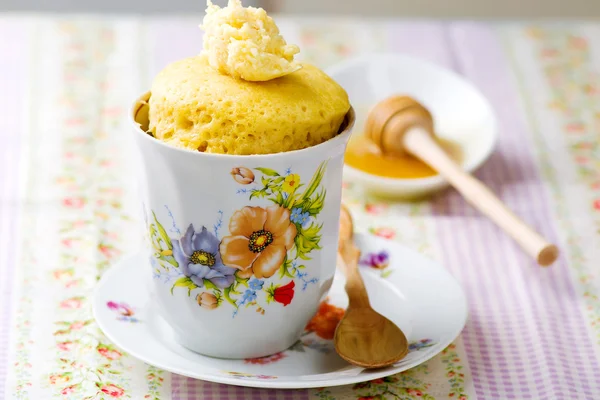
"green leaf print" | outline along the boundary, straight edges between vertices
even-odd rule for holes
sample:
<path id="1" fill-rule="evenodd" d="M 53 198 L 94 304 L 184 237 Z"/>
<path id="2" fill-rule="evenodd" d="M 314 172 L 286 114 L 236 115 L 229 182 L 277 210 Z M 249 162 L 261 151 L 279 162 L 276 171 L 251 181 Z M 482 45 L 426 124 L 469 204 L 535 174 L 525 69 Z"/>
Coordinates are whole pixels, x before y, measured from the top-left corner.
<path id="1" fill-rule="evenodd" d="M 298 233 L 295 239 L 296 251 L 298 257 L 304 260 L 310 260 L 307 254 L 314 250 L 319 250 L 322 248 L 319 244 L 321 237 L 320 232 L 322 225 L 312 223 L 309 227 L 305 229 L 297 225 L 298 229 Z"/>
<path id="2" fill-rule="evenodd" d="M 236 308 L 238 308 L 237 303 L 237 301 L 231 298 L 230 294 L 233 290 L 234 294 L 235 292 L 233 288 L 233 287 L 236 283 L 234 282 L 232 285 L 224 289 L 224 296 L 226 300 Z"/>
<path id="3" fill-rule="evenodd" d="M 325 172 L 327 162 L 322 162 L 316 172 L 314 173 L 312 178 L 310 182 L 303 193 L 302 192 L 301 199 L 304 200 L 309 199 L 319 186 L 321 182 Z"/>
<path id="4" fill-rule="evenodd" d="M 159 259 L 160 260 L 168 263 L 177 268 L 179 266 L 177 262 L 173 256 L 160 256 Z"/>
<path id="5" fill-rule="evenodd" d="M 257 170 L 261 172 L 265 175 L 270 176 L 280 176 L 280 174 L 276 172 L 276 171 L 272 169 L 259 167 L 260 168 L 254 168 Z"/>
<path id="6" fill-rule="evenodd" d="M 308 212 L 310 216 L 317 216 L 322 210 L 324 206 L 326 196 L 326 192 L 323 188 L 317 195 L 311 198 L 304 200 L 301 205 L 303 212 Z"/>
<path id="7" fill-rule="evenodd" d="M 294 278 L 294 274 L 290 272 L 290 270 L 292 266 L 292 263 L 289 259 L 288 261 L 287 254 L 279 270 L 280 279 L 286 276 L 292 278 Z"/>
<path id="8" fill-rule="evenodd" d="M 277 191 L 276 195 L 270 198 L 269 200 L 278 205 L 283 206 L 285 200 L 281 191 Z"/>
<path id="9" fill-rule="evenodd" d="M 169 250 L 172 250 L 173 247 L 170 239 L 166 231 L 163 227 L 158 221 L 154 211 L 152 211 L 153 217 L 159 234 L 163 242 L 167 245 Z"/>
<path id="10" fill-rule="evenodd" d="M 173 291 L 175 287 L 183 287 L 188 289 L 188 296 L 190 295 L 191 291 L 192 290 L 198 287 L 197 286 L 197 285 L 193 283 L 193 281 L 188 277 L 181 277 L 174 283 L 171 289 L 171 294 L 173 294 Z"/>
<path id="11" fill-rule="evenodd" d="M 204 285 L 209 289 L 218 290 L 220 289 L 209 280 L 207 279 L 203 279 Z"/>

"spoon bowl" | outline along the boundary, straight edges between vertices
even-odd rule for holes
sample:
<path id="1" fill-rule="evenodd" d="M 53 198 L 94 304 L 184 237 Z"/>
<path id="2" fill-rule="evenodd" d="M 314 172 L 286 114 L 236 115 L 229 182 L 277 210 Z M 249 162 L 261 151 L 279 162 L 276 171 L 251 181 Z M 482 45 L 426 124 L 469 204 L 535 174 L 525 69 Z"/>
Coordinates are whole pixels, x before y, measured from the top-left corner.
<path id="1" fill-rule="evenodd" d="M 408 341 L 402 331 L 391 321 L 370 308 L 349 308 L 336 331 L 334 341 L 336 350 L 342 358 L 352 364 L 367 368 L 381 368 L 392 364 L 404 358 L 408 352 Z"/>

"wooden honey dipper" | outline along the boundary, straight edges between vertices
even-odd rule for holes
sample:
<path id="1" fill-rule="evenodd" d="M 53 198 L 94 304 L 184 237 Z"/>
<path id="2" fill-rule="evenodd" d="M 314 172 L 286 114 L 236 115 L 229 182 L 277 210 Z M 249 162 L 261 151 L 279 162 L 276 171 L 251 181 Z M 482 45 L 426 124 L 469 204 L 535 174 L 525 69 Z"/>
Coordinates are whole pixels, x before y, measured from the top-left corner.
<path id="1" fill-rule="evenodd" d="M 388 156 L 400 156 L 408 153 L 422 160 L 447 179 L 463 196 L 469 203 L 493 221 L 513 238 L 523 249 L 528 254 L 535 258 L 538 264 L 544 266 L 550 265 L 557 259 L 559 252 L 557 247 L 546 240 L 526 224 L 502 203 L 488 187 L 461 168 L 438 144 L 434 139 L 435 134 L 432 116 L 428 110 L 413 98 L 406 96 L 393 96 L 377 104 L 370 112 L 367 118 L 365 134 Z"/>

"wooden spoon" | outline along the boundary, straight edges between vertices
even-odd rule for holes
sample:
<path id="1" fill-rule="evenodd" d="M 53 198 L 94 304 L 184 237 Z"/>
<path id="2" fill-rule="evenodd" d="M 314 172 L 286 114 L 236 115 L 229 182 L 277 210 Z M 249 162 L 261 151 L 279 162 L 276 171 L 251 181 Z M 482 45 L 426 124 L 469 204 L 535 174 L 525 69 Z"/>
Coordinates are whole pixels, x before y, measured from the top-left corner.
<path id="1" fill-rule="evenodd" d="M 394 323 L 371 308 L 366 289 L 358 268 L 358 263 L 360 252 L 353 243 L 353 227 L 351 215 L 346 207 L 342 206 L 340 217 L 340 231 L 338 261 L 345 271 L 346 281 L 345 288 L 349 298 L 349 305 L 342 319 L 336 328 L 334 340 L 336 351 L 342 358 L 352 364 L 367 368 L 381 368 L 392 364 L 404 358 L 408 352 L 408 342 L 406 336 Z"/>
<path id="2" fill-rule="evenodd" d="M 377 104 L 369 113 L 366 124 L 366 135 L 388 156 L 398 156 L 408 153 L 420 158 L 448 180 L 463 196 L 469 203 L 493 221 L 506 232 L 522 247 L 524 251 L 535 259 L 539 265 L 548 266 L 557 259 L 559 252 L 557 247 L 549 242 L 527 225 L 510 210 L 481 182 L 466 172 L 446 154 L 434 139 L 434 129 L 432 116 L 428 110 L 413 98 L 406 96 L 393 96 Z"/>

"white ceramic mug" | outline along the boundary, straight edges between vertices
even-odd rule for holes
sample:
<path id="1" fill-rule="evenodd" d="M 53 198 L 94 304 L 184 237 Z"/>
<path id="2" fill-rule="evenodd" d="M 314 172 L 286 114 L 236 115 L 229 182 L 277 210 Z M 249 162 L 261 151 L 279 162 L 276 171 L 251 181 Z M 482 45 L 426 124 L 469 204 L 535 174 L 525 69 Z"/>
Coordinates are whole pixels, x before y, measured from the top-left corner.
<path id="1" fill-rule="evenodd" d="M 172 147 L 147 134 L 149 92 L 135 103 L 132 115 L 136 141 L 141 155 L 140 182 L 146 226 L 149 263 L 143 270 L 153 274 L 152 294 L 157 310 L 172 328 L 179 344 L 201 354 L 223 358 L 261 357 L 282 351 L 295 343 L 330 288 L 335 271 L 344 151 L 354 122 L 354 110 L 349 111 L 341 133 L 325 143 L 297 151 L 265 155 L 240 156 L 193 152 Z"/>

